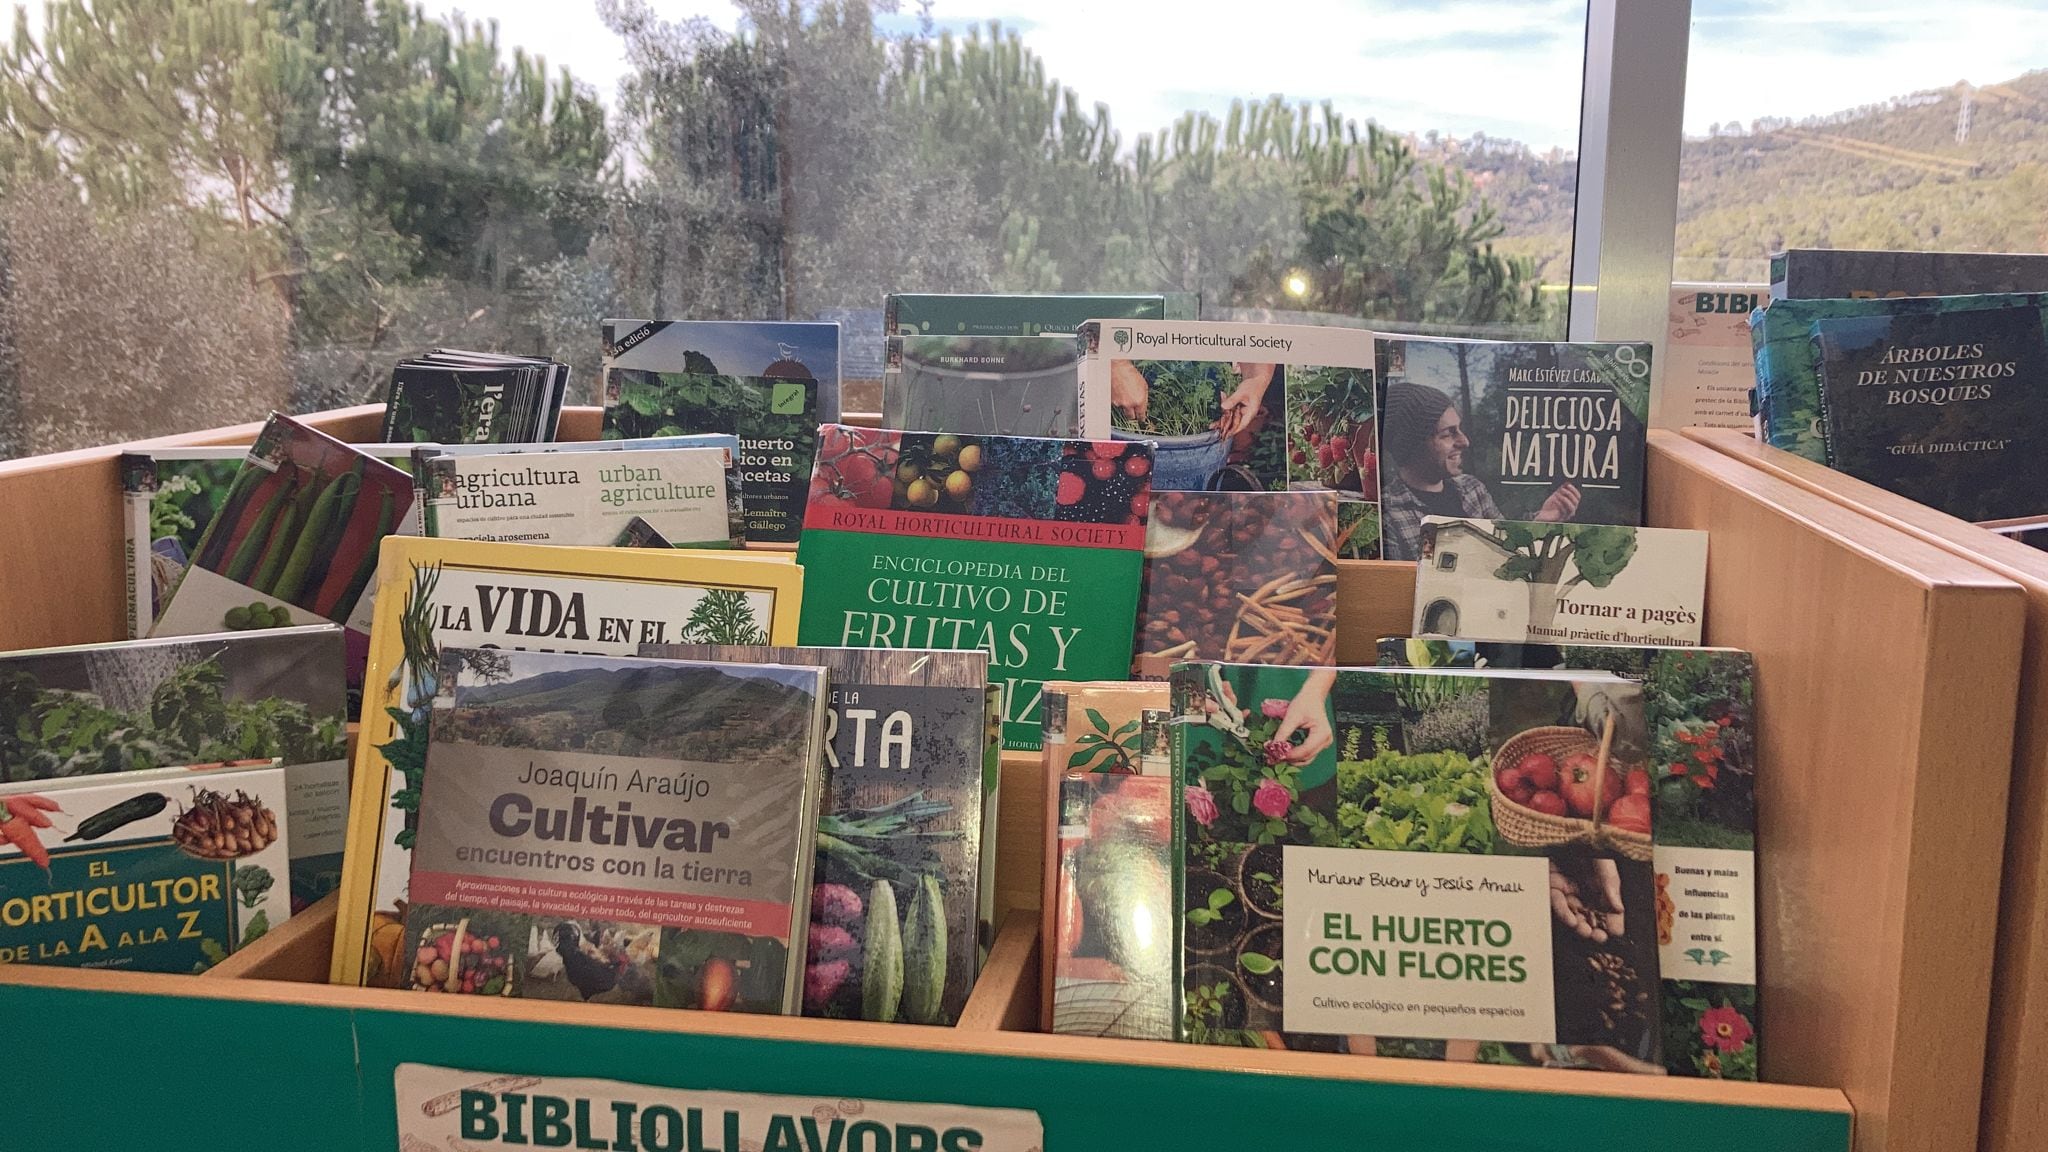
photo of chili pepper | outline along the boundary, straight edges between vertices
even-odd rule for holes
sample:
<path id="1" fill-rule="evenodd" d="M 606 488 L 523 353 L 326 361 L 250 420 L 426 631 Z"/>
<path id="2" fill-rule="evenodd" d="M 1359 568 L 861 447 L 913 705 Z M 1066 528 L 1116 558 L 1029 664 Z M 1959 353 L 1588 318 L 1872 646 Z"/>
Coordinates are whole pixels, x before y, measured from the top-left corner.
<path id="1" fill-rule="evenodd" d="M 58 803 L 40 795 L 24 793 L 0 798 L 0 843 L 13 845 L 28 859 L 42 869 L 47 879 L 50 874 L 50 856 L 37 830 L 51 828 L 53 824 L 46 813 L 63 811 Z"/>

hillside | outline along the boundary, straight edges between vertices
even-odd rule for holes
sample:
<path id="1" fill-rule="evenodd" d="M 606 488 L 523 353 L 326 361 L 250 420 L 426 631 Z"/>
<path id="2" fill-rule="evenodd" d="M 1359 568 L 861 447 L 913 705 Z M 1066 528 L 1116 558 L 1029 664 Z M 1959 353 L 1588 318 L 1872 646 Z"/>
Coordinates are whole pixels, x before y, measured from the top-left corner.
<path id="1" fill-rule="evenodd" d="M 1887 103 L 1802 121 L 1765 121 L 1682 143 L 1675 277 L 1680 279 L 1762 281 L 1769 251 L 1785 247 L 1900 248 L 1938 247 L 1953 250 L 2048 251 L 2048 69 L 1984 87 L 1963 86 L 1901 96 Z M 1575 161 L 1567 155 L 1533 153 L 1516 143 L 1483 139 L 1410 141 L 1418 150 L 1471 172 L 1509 229 L 1499 249 L 1539 259 L 1546 281 L 1561 282 L 1568 276 L 1568 253 L 1576 178 Z"/>

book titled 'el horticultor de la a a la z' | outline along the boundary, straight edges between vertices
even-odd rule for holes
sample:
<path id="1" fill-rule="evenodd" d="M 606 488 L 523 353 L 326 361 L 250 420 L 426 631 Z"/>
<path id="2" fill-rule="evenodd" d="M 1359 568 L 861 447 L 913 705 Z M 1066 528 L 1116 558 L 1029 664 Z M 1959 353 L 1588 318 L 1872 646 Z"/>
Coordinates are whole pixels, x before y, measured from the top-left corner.
<path id="1" fill-rule="evenodd" d="M 773 1014 L 795 1014 L 803 987 L 813 848 L 823 767 L 826 671 L 819 667 L 443 648 L 404 929 L 404 985 L 417 991 Z"/>
<path id="2" fill-rule="evenodd" d="M 677 640 L 724 643 L 793 643 L 803 572 L 786 557 L 678 549 L 541 547 L 490 542 L 391 537 L 383 547 L 359 738 L 356 742 L 348 837 L 332 972 L 333 982 L 398 987 L 402 912 L 424 774 L 428 710 L 438 684 L 440 649 L 443 645 L 632 655 L 641 643 Z"/>
<path id="3" fill-rule="evenodd" d="M 891 648 L 978 648 L 990 653 L 990 680 L 1004 687 L 1004 748 L 1036 751 L 1040 745 L 1039 714 L 1042 683 L 1049 679 L 1120 679 L 1128 674 L 1150 500 L 1151 448 L 1148 443 L 919 433 L 829 425 L 820 430 L 820 451 L 798 556 L 806 570 L 829 574 L 807 589 L 799 633 L 804 645 Z"/>

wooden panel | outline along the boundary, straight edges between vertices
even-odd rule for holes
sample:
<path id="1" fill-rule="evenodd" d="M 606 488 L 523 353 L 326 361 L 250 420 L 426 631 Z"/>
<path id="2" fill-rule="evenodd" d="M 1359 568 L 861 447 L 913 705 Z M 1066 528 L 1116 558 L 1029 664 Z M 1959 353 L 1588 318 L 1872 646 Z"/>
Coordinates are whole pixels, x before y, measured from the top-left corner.
<path id="1" fill-rule="evenodd" d="M 1339 665 L 1372 665 L 1377 663 L 1377 640 L 1383 636 L 1406 636 L 1412 629 L 1416 565 L 1409 561 L 1338 561 L 1337 603 L 1340 623 L 1336 653 Z"/>
<path id="2" fill-rule="evenodd" d="M 246 425 L 0 463 L 0 537 L 10 544 L 0 555 L 0 625 L 0 651 L 124 639 L 127 627 L 122 498 L 117 458 L 122 451 L 153 447 L 251 444 L 261 424 Z M 380 405 L 334 411 L 306 418 L 311 425 L 345 439 L 374 434 L 383 409 Z"/>
<path id="3" fill-rule="evenodd" d="M 1651 451 L 1649 517 L 1654 524 L 1710 530 L 1707 642 L 1752 650 L 1758 666 L 1761 958 L 1766 1075 L 1773 1079 L 1842 1087 L 1856 1108 L 1859 1152 L 1965 1152 L 1975 1145 L 2024 601 L 2019 586 L 1963 559 L 1684 438 L 1657 432 Z"/>
<path id="4" fill-rule="evenodd" d="M 1037 916 L 1029 909 L 1011 912 L 1002 922 L 1002 928 L 967 1003 L 963 1008 L 955 1027 L 971 1031 L 1020 1031 L 1033 1029 L 1038 1013 L 1040 950 Z"/>
<path id="5" fill-rule="evenodd" d="M 201 975 L 202 980 L 260 979 L 323 985 L 328 980 L 340 895 L 332 892 Z"/>
<path id="6" fill-rule="evenodd" d="M 2048 554 L 1807 460 L 1733 432 L 1701 430 L 1687 434 L 1715 450 L 1913 536 L 1970 559 L 2024 588 L 2027 602 L 1999 922 L 1981 1140 L 1983 1152 L 2018 1152 L 2039 1147 L 2048 1123 L 2048 969 Z"/>

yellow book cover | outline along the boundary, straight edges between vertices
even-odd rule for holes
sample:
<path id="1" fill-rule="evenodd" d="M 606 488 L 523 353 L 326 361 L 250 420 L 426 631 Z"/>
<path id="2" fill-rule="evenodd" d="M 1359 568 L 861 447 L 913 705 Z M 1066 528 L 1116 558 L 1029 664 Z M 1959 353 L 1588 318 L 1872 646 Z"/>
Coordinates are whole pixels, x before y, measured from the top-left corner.
<path id="1" fill-rule="evenodd" d="M 634 655 L 642 643 L 795 644 L 802 589 L 802 567 L 759 557 L 687 550 L 562 547 L 392 536 L 382 546 L 360 729 L 356 746 L 340 908 L 330 977 L 333 983 L 396 987 L 397 961 L 427 738 L 426 718 L 436 690 L 440 647 L 497 648 L 617 655 Z"/>

